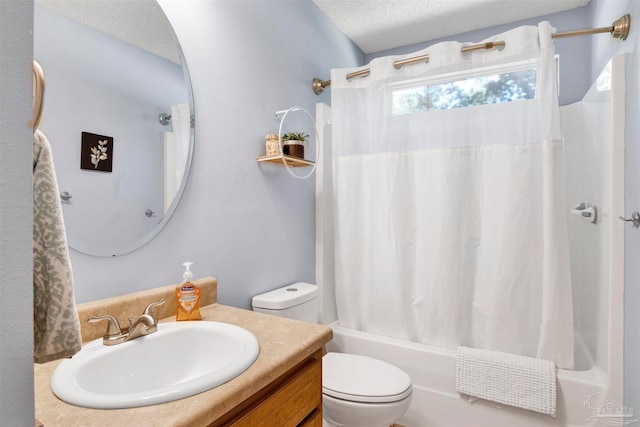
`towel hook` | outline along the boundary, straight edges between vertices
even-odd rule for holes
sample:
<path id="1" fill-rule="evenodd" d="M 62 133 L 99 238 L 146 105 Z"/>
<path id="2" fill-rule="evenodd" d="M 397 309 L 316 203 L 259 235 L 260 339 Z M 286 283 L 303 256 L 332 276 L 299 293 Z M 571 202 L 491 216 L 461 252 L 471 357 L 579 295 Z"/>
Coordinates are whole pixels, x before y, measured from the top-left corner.
<path id="1" fill-rule="evenodd" d="M 619 219 L 626 222 L 632 222 L 634 228 L 640 228 L 640 213 L 636 211 L 631 214 L 631 218 L 627 219 L 622 216 L 618 216 L 618 220 Z"/>

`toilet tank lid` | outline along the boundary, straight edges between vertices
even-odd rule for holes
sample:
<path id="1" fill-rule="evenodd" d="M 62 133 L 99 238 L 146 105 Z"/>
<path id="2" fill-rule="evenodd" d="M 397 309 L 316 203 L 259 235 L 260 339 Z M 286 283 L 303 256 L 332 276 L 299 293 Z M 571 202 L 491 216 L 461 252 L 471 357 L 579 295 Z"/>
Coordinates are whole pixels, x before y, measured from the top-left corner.
<path id="1" fill-rule="evenodd" d="M 255 308 L 270 309 L 274 310 L 290 308 L 309 301 L 317 297 L 318 289 L 316 285 L 302 282 L 298 282 L 281 288 L 252 297 L 252 306 Z"/>

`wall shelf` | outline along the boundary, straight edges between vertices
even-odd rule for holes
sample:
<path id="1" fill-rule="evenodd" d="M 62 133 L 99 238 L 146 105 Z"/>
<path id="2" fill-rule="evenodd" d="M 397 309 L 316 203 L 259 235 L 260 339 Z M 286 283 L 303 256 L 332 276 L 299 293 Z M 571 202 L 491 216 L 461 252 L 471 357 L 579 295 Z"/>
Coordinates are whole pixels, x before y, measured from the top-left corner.
<path id="1" fill-rule="evenodd" d="M 265 162 L 282 165 L 284 166 L 285 159 L 288 166 L 291 167 L 307 167 L 314 166 L 315 162 L 292 156 L 286 155 L 273 155 L 269 156 L 261 155 L 257 157 L 257 162 Z"/>
<path id="2" fill-rule="evenodd" d="M 257 156 L 257 161 L 275 164 L 285 167 L 287 171 L 293 178 L 300 179 L 307 179 L 315 172 L 319 151 L 319 134 L 313 116 L 304 108 L 297 106 L 293 106 L 286 110 L 278 111 L 274 113 L 275 119 L 280 121 L 277 137 L 278 137 L 279 150 L 273 150 L 271 146 L 265 148 L 267 152 L 272 153 L 275 151 L 282 154 L 274 155 L 261 155 Z M 288 113 L 299 111 L 307 115 L 313 127 L 315 135 L 315 149 L 316 157 L 315 161 L 283 154 L 283 125 Z M 305 175 L 298 175 L 292 171 L 292 168 L 300 168 L 303 167 L 311 167 Z M 270 143 L 273 139 L 273 135 L 268 135 Z M 265 137 L 265 146 L 267 141 Z"/>

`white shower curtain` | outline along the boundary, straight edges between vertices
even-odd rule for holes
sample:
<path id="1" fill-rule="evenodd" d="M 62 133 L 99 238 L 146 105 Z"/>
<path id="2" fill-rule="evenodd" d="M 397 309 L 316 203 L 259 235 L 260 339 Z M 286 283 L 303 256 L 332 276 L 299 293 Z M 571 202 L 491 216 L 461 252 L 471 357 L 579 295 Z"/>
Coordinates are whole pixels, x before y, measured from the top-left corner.
<path id="1" fill-rule="evenodd" d="M 452 42 L 441 43 L 410 55 L 374 59 L 369 65 L 371 75 L 349 81 L 345 77 L 356 69 L 332 70 L 333 171 L 336 302 L 339 322 L 346 327 L 397 338 L 450 348 L 463 345 L 553 360 L 559 368 L 573 368 L 573 316 L 566 227 L 564 221 L 562 163 L 563 148 L 560 136 L 554 51 L 549 23 L 541 23 L 538 27 L 524 26 L 484 41 L 505 40 L 505 48 L 461 54 L 462 43 Z M 531 69 L 535 76 L 535 98 L 481 105 L 407 113 L 394 107 L 393 97 L 405 90 L 506 72 Z M 429 53 L 429 62 L 394 69 L 393 61 Z"/>
<path id="2" fill-rule="evenodd" d="M 170 208 L 181 186 L 183 179 L 189 154 L 189 150 L 191 134 L 191 115 L 189 103 L 180 103 L 171 107 L 171 123 L 174 131 L 164 131 L 164 212 L 166 213 Z"/>

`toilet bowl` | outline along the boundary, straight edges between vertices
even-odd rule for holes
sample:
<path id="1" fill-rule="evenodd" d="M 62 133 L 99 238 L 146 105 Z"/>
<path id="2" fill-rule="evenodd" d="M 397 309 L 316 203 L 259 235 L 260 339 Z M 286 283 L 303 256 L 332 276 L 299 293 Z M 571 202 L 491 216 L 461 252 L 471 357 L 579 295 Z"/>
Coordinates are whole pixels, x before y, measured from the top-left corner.
<path id="1" fill-rule="evenodd" d="M 411 378 L 403 371 L 393 365 L 377 359 L 359 355 L 339 353 L 327 353 L 323 358 L 323 374 L 322 385 L 324 418 L 327 422 L 325 426 L 342 426 L 357 427 L 388 426 L 402 417 L 410 405 L 412 394 Z"/>
<path id="2" fill-rule="evenodd" d="M 329 352 L 322 359 L 322 370 L 323 427 L 365 427 L 388 426 L 399 420 L 408 409 L 412 396 L 412 384 L 410 376 L 397 367 L 381 360 L 360 355 Z M 296 283 L 253 297 L 252 301 L 253 311 L 317 323 L 318 317 L 317 286 L 306 283 Z"/>

